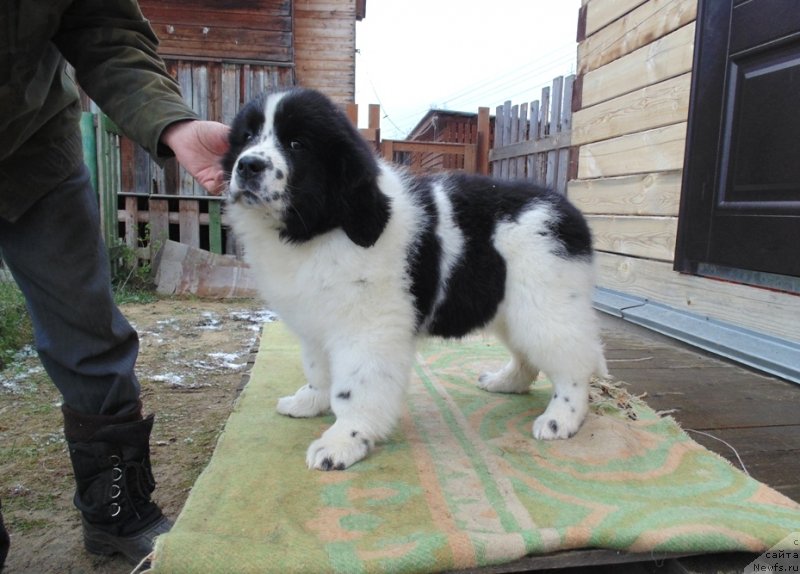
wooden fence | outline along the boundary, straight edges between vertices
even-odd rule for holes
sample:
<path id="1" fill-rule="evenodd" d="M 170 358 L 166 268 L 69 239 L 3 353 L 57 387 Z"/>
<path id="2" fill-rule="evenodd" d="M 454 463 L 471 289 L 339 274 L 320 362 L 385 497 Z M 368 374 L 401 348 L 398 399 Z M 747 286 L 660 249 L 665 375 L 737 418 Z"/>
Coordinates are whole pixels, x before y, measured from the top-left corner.
<path id="1" fill-rule="evenodd" d="M 575 76 L 554 78 L 552 86 L 543 88 L 540 100 L 514 106 L 510 100 L 497 107 L 495 122 L 494 147 L 489 153 L 492 175 L 504 179 L 524 179 L 539 185 L 555 189 L 561 193 L 565 193 L 569 173 L 572 111 L 572 95 Z"/>
<path id="2" fill-rule="evenodd" d="M 232 252 L 235 247 L 228 237 L 221 205 L 224 198 L 213 196 L 189 196 L 169 194 L 149 194 L 145 192 L 124 191 L 125 156 L 122 152 L 125 139 L 111 120 L 99 113 L 84 112 L 81 121 L 85 161 L 89 169 L 93 186 L 98 192 L 102 236 L 109 250 L 112 264 L 116 263 L 126 247 L 136 253 L 138 260 L 149 260 L 166 240 L 170 239 L 219 254 Z"/>
<path id="3" fill-rule="evenodd" d="M 403 165 L 413 173 L 432 173 L 456 170 L 472 173 L 489 174 L 488 153 L 492 141 L 490 110 L 486 107 L 480 107 L 477 114 L 450 113 L 443 111 L 427 115 L 433 119 L 423 121 L 421 132 L 413 135 L 405 140 L 383 140 L 381 147 L 381 155 L 387 160 Z"/>

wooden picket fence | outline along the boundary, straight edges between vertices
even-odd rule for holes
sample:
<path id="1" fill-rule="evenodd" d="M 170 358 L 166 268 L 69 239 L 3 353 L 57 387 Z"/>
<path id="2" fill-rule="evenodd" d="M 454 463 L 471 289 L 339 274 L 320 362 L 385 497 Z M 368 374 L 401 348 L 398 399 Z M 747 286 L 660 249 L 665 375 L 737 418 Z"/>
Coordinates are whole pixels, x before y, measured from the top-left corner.
<path id="1" fill-rule="evenodd" d="M 81 121 L 85 161 L 89 169 L 93 187 L 97 190 L 100 213 L 101 234 L 108 248 L 112 266 L 118 265 L 126 250 L 133 251 L 139 260 L 148 261 L 169 238 L 193 246 L 201 247 L 217 254 L 230 252 L 231 248 L 222 211 L 223 198 L 215 196 L 193 196 L 161 194 L 149 194 L 145 192 L 124 191 L 124 139 L 113 122 L 101 113 L 84 112 Z"/>
<path id="2" fill-rule="evenodd" d="M 569 174 L 572 109 L 572 97 L 575 75 L 554 78 L 552 87 L 543 88 L 540 100 L 513 106 L 511 100 L 496 108 L 494 147 L 489 153 L 492 175 L 504 179 L 523 179 L 565 193 Z"/>

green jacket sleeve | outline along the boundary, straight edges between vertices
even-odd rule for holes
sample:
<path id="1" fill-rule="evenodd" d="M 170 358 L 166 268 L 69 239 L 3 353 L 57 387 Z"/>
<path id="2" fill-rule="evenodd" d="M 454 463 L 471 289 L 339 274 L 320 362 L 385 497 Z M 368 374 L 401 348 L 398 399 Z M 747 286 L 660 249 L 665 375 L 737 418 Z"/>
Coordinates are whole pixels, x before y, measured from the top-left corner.
<path id="1" fill-rule="evenodd" d="M 197 118 L 197 114 L 183 101 L 178 84 L 167 72 L 163 62 L 156 52 L 158 41 L 148 22 L 144 18 L 135 0 L 75 0 L 63 14 L 59 30 L 54 39 L 55 44 L 75 69 L 77 79 L 83 89 L 122 130 L 129 137 L 141 145 L 159 162 L 172 155 L 170 150 L 158 142 L 166 126 L 178 121 Z"/>

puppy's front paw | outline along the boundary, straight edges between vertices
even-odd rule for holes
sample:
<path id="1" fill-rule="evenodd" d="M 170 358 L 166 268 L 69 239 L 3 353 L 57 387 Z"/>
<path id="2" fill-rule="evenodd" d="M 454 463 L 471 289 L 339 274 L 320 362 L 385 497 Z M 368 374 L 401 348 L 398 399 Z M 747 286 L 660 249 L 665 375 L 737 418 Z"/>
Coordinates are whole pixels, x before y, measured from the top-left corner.
<path id="1" fill-rule="evenodd" d="M 366 457 L 372 447 L 373 442 L 355 430 L 343 432 L 333 426 L 322 437 L 311 444 L 307 452 L 307 464 L 309 468 L 321 470 L 343 470 L 362 459 Z"/>
<path id="2" fill-rule="evenodd" d="M 550 405 L 542 415 L 535 419 L 533 426 L 533 437 L 540 440 L 546 440 L 565 439 L 570 438 L 577 433 L 585 417 L 585 411 L 580 412 L 567 406 L 557 405 Z"/>

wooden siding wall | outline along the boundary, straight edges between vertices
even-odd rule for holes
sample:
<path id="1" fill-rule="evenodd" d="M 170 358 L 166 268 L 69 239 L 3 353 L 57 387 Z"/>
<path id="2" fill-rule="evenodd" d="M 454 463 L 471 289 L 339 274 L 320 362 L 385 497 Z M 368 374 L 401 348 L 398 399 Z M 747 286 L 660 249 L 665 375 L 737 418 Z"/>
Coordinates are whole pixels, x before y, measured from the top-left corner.
<path id="1" fill-rule="evenodd" d="M 278 62 L 292 63 L 292 25 L 291 0 L 249 0 L 245 2 L 212 0 L 140 0 L 139 4 L 143 13 L 149 20 L 160 41 L 159 53 L 165 56 L 175 56 L 180 58 L 237 61 Z"/>
<path id="2" fill-rule="evenodd" d="M 800 298 L 792 295 L 680 274 L 671 269 L 675 248 L 693 58 L 697 0 L 584 0 L 579 21 L 578 75 L 573 103 L 572 145 L 578 150 L 577 178 L 568 185 L 568 197 L 588 216 L 598 252 L 598 285 L 776 336 L 800 341 Z"/>
<path id="3" fill-rule="evenodd" d="M 294 0 L 294 50 L 297 85 L 305 87 L 311 87 L 322 91 L 339 104 L 353 103 L 355 95 L 355 28 L 357 12 L 356 0 Z"/>

